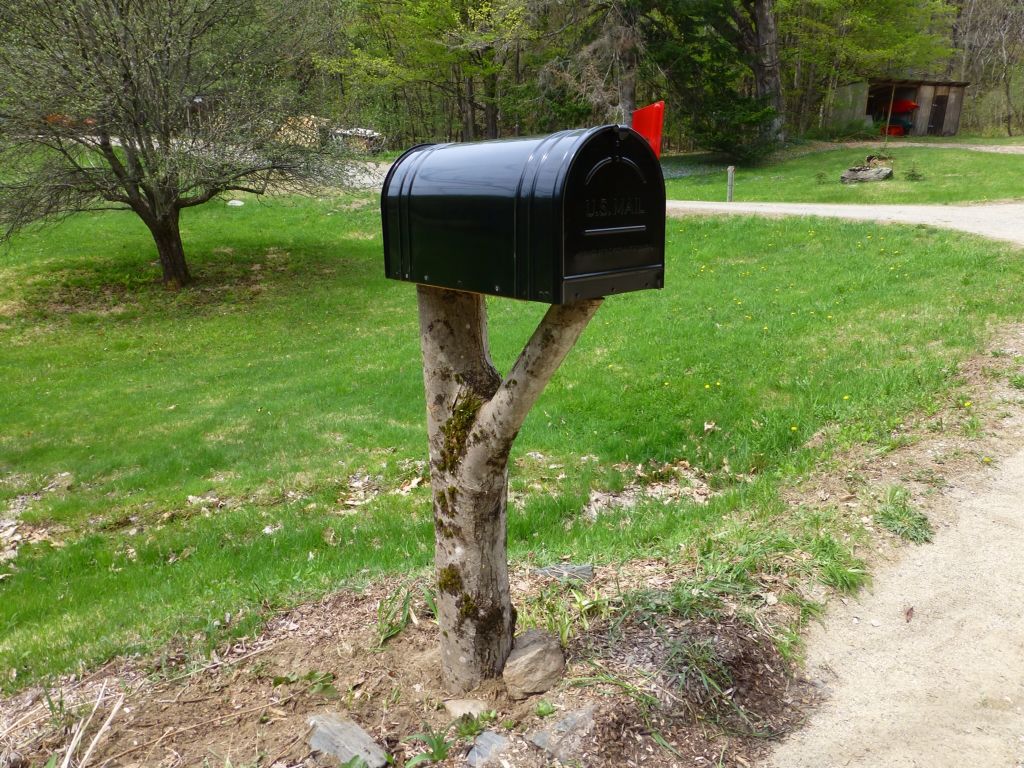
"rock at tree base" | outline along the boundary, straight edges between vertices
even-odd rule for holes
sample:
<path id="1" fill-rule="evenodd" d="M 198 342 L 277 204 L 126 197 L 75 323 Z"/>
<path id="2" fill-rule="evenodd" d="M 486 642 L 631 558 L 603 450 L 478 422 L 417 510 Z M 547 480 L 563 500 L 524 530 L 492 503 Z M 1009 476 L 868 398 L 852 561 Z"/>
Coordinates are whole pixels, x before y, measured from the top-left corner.
<path id="1" fill-rule="evenodd" d="M 877 167 L 863 166 L 856 166 L 848 169 L 841 174 L 841 180 L 843 184 L 886 180 L 890 178 L 894 175 L 892 168 L 881 166 Z"/>
<path id="2" fill-rule="evenodd" d="M 383 768 L 387 763 L 387 756 L 376 742 L 352 720 L 332 713 L 311 716 L 308 721 L 311 731 L 308 738 L 308 742 L 311 749 L 336 758 L 343 764 L 357 757 L 361 758 L 369 768 Z"/>
<path id="3" fill-rule="evenodd" d="M 492 708 L 482 701 L 473 699 L 450 699 L 443 702 L 446 710 L 452 717 L 457 718 L 465 716 L 478 717 L 482 714 L 491 710 Z"/>
<path id="4" fill-rule="evenodd" d="M 591 704 L 581 709 L 568 713 L 549 728 L 538 730 L 528 737 L 533 744 L 547 752 L 562 762 L 568 764 L 580 763 L 583 759 L 582 748 L 583 739 L 593 730 L 595 706 Z"/>
<path id="5" fill-rule="evenodd" d="M 589 564 L 576 565 L 568 564 L 559 564 L 535 569 L 534 572 L 538 575 L 556 579 L 561 582 L 568 582 L 572 581 L 585 582 L 591 581 L 594 577 L 594 566 Z"/>
<path id="6" fill-rule="evenodd" d="M 488 764 L 489 759 L 502 751 L 510 743 L 507 738 L 493 731 L 484 731 L 477 736 L 470 751 L 467 756 L 467 763 L 474 768 L 481 768 Z"/>
<path id="7" fill-rule="evenodd" d="M 560 679 L 564 670 L 564 656 L 557 640 L 550 636 L 537 630 L 529 630 L 515 639 L 513 649 L 507 660 L 503 673 L 503 678 L 510 697 L 514 699 L 523 699 L 532 694 L 542 693 L 553 687 Z"/>

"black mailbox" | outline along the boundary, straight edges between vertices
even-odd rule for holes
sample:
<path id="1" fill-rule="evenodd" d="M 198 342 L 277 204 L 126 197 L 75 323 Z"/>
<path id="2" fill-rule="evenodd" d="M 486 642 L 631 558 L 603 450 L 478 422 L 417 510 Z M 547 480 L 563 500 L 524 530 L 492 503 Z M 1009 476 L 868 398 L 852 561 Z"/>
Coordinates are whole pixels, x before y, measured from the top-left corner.
<path id="1" fill-rule="evenodd" d="M 636 290 L 664 287 L 665 191 L 661 166 L 646 140 L 630 128 L 605 125 L 597 128 L 563 131 L 545 137 L 417 146 L 396 160 L 384 182 L 381 200 L 386 274 L 390 278 L 467 291 L 559 304 Z"/>

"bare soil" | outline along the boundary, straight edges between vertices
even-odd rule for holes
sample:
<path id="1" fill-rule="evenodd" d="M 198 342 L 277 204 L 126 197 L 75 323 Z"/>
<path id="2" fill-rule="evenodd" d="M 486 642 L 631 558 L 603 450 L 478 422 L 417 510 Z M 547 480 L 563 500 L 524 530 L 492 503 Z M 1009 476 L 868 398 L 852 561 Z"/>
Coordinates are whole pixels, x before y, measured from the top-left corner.
<path id="1" fill-rule="evenodd" d="M 401 765 L 423 748 L 410 738 L 426 730 L 444 731 L 453 721 L 442 706 L 446 695 L 439 676 L 438 632 L 422 600 L 412 602 L 417 620 L 381 648 L 377 631 L 378 608 L 409 582 L 396 578 L 379 582 L 362 593 L 342 592 L 278 616 L 260 637 L 240 642 L 197 669 L 172 650 L 159 659 L 113 663 L 82 679 L 66 679 L 58 691 L 29 690 L 0 705 L 0 754 L 17 752 L 29 765 L 42 765 L 50 755 L 64 755 L 81 721 L 98 702 L 97 715 L 83 730 L 88 745 L 108 713 L 121 706 L 89 763 L 93 766 L 314 766 L 335 764 L 309 751 L 307 717 L 320 712 L 340 712 L 358 721 Z M 765 751 L 765 736 L 790 730 L 809 702 L 765 632 L 726 614 L 721 621 L 660 616 L 656 621 L 633 615 L 620 623 L 601 618 L 569 643 L 566 677 L 556 691 L 524 701 L 511 701 L 498 680 L 473 693 L 498 713 L 492 726 L 512 739 L 506 764 L 520 768 L 541 768 L 559 763 L 526 741 L 529 734 L 569 712 L 593 705 L 593 727 L 578 741 L 576 758 L 586 766 L 749 766 Z M 680 575 L 662 561 L 639 561 L 624 569 L 598 568 L 595 580 L 584 588 L 589 599 L 613 598 L 631 589 L 669 587 Z M 682 646 L 713 649 L 733 690 L 710 703 L 707 689 L 682 675 L 683 665 L 671 663 Z M 552 583 L 523 569 L 512 576 L 517 604 Z M 464 740 L 438 766 L 463 766 L 469 743 Z M 540 698 L 556 707 L 547 720 L 536 712 Z M 316 690 L 315 680 L 331 680 L 333 690 Z"/>

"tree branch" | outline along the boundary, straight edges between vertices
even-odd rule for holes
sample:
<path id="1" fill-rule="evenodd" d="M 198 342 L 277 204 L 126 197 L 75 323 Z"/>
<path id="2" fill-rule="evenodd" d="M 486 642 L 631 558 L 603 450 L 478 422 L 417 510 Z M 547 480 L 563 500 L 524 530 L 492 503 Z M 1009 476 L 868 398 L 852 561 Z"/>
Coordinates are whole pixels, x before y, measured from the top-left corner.
<path id="1" fill-rule="evenodd" d="M 493 458 L 493 439 L 505 444 L 505 451 L 509 450 L 528 413 L 603 301 L 596 299 L 564 305 L 552 305 L 544 316 L 512 368 L 493 397 L 481 407 L 467 442 L 468 448 L 461 470 L 469 476 Z"/>

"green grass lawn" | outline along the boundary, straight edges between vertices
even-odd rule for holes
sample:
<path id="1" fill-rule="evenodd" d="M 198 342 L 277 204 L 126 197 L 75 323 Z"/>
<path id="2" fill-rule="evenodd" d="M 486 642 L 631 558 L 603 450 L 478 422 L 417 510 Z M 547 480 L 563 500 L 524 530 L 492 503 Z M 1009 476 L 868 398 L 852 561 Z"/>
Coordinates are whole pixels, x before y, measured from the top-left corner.
<path id="1" fill-rule="evenodd" d="M 912 204 L 976 202 L 1024 198 L 1024 155 L 997 154 L 955 149 L 924 148 L 890 144 L 885 151 L 893 157 L 894 178 L 883 182 L 844 185 L 838 179 L 845 168 L 864 163 L 866 155 L 878 153 L 882 148 L 842 148 L 807 154 L 775 164 L 737 169 L 734 200 L 739 201 Z M 669 199 L 725 201 L 726 197 L 726 174 L 720 159 L 698 156 L 694 159 L 668 159 L 666 188 Z M 690 172 L 682 178 L 671 178 L 679 165 Z M 912 168 L 922 175 L 918 181 L 907 177 Z"/>
<path id="2" fill-rule="evenodd" d="M 393 494 L 418 475 L 426 444 L 414 288 L 384 279 L 376 203 L 350 198 L 207 207 L 188 211 L 183 227 L 197 286 L 175 294 L 156 285 L 153 247 L 141 225 L 128 214 L 85 215 L 19 237 L 0 257 L 0 509 L 68 471 L 73 483 L 32 499 L 22 518 L 53 532 L 64 545 L 32 544 L 0 569 L 0 685 L 8 690 L 123 653 L 150 653 L 177 636 L 202 645 L 224 640 L 224 614 L 233 615 L 227 632 L 248 633 L 269 608 L 390 572 L 424 568 L 433 556 L 427 488 Z M 531 414 L 516 443 L 512 484 L 522 499 L 510 519 L 511 556 L 545 563 L 566 556 L 606 563 L 638 556 L 693 554 L 707 573 L 739 580 L 793 549 L 810 553 L 805 567 L 829 584 L 851 587 L 863 579 L 838 515 L 811 511 L 794 519 L 777 490 L 837 444 L 886 440 L 908 410 L 936 408 L 955 386 L 957 363 L 980 348 L 988 327 L 1024 311 L 1024 268 L 1019 251 L 926 228 L 882 228 L 835 222 L 688 219 L 668 223 L 667 289 L 608 299 Z M 613 464 L 683 459 L 706 472 L 721 494 L 706 506 L 649 504 L 586 524 L 578 515 L 592 487 L 617 488 L 628 479 Z M 498 299 L 491 303 L 492 350 L 499 368 L 507 369 L 545 307 Z M 828 426 L 835 439 L 815 449 L 807 441 Z"/>

